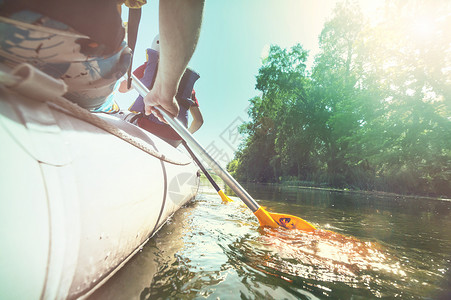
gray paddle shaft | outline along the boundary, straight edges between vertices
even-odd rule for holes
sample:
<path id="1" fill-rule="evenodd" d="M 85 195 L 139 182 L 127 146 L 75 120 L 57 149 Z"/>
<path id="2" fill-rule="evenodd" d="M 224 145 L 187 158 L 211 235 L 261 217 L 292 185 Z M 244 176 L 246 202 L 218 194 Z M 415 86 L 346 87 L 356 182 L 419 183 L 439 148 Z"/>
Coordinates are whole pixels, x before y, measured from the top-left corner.
<path id="1" fill-rule="evenodd" d="M 159 106 L 155 106 L 163 116 L 167 122 L 186 142 L 194 152 L 198 154 L 213 170 L 236 194 L 253 212 L 257 211 L 260 207 L 259 205 L 247 192 L 225 169 L 220 166 L 202 146 L 197 141 L 181 122 L 167 112 Z M 132 74 L 133 81 L 132 85 L 143 98 L 149 93 L 148 89 L 136 76 Z"/>

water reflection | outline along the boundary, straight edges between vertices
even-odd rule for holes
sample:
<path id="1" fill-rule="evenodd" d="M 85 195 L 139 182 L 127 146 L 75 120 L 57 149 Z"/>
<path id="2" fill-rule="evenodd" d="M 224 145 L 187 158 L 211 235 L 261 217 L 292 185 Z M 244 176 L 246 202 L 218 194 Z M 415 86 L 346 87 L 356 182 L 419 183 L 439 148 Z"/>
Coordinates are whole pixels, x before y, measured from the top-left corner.
<path id="1" fill-rule="evenodd" d="M 91 299 L 112 299 L 101 295 L 115 295 L 114 299 L 191 299 L 195 298 L 222 299 L 344 299 L 407 298 L 416 299 L 427 298 L 436 299 L 450 291 L 451 215 L 451 203 L 440 201 L 421 201 L 417 199 L 390 198 L 355 194 L 280 188 L 264 186 L 245 186 L 252 196 L 270 211 L 296 215 L 312 223 L 321 229 L 313 233 L 291 230 L 258 228 L 258 221 L 237 198 L 233 203 L 223 204 L 214 190 L 204 186 L 195 203 L 180 210 L 166 226 L 152 239 L 151 243 L 120 272 L 121 280 L 113 279 Z M 138 272 L 142 273 L 153 272 L 151 276 L 145 275 L 138 293 L 125 295 L 122 291 L 128 280 L 135 280 Z M 149 266 L 151 261 L 157 267 L 144 270 L 135 269 L 138 265 Z"/>
<path id="2" fill-rule="evenodd" d="M 259 243 L 267 248 L 264 256 L 256 258 L 254 262 L 259 265 L 267 271 L 291 283 L 301 280 L 308 282 L 310 286 L 320 290 L 323 295 L 329 295 L 332 290 L 326 283 L 343 283 L 355 289 L 368 290 L 376 296 L 380 293 L 380 283 L 371 288 L 372 275 L 376 273 L 380 275 L 384 273 L 403 277 L 407 276 L 400 265 L 389 258 L 384 248 L 373 242 L 365 242 L 352 237 L 345 236 L 334 232 L 323 230 L 318 230 L 313 233 L 308 233 L 300 231 L 294 231 L 263 229 L 263 233 L 259 238 Z"/>

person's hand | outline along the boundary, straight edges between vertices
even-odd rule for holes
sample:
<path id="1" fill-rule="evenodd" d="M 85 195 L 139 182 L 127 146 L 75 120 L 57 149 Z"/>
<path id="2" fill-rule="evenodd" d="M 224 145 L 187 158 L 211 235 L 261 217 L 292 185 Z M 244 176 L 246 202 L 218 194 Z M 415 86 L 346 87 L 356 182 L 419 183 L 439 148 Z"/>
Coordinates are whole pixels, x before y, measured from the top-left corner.
<path id="1" fill-rule="evenodd" d="M 176 92 L 176 88 L 172 89 L 165 88 L 159 81 L 158 76 L 153 87 L 146 97 L 144 97 L 145 111 L 145 115 L 154 114 L 160 121 L 165 122 L 164 118 L 160 112 L 154 106 L 158 106 L 163 109 L 168 113 L 173 115 L 175 118 L 179 112 L 179 107 L 175 97 Z"/>

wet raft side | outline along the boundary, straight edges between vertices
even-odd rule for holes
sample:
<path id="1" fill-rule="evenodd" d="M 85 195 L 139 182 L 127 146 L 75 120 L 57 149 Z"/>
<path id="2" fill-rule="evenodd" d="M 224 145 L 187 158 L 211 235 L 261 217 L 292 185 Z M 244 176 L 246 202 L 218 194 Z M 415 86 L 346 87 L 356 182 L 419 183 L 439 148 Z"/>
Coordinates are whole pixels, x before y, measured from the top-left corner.
<path id="1" fill-rule="evenodd" d="M 83 297 L 91 292 L 121 267 L 164 223 L 177 209 L 195 196 L 198 185 L 197 168 L 186 155 L 168 145 L 163 141 L 119 119 L 105 115 L 100 117 L 146 142 L 149 147 L 180 164 L 165 162 L 91 124 L 72 116 L 62 109 L 27 97 L 1 86 L 0 93 L 0 199 L 1 241 L 0 272 L 0 294 L 7 299 L 59 299 Z"/>

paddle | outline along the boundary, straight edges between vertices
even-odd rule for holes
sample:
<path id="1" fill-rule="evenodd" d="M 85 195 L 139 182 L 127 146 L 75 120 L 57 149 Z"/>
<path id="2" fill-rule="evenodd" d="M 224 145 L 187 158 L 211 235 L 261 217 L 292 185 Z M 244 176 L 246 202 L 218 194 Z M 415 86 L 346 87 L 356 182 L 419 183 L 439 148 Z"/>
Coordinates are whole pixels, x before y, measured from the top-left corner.
<path id="1" fill-rule="evenodd" d="M 182 140 L 182 143 L 193 159 L 200 168 L 219 195 L 224 203 L 230 202 L 234 202 L 229 197 L 224 194 L 224 193 L 216 183 L 208 172 L 195 155 L 184 140 Z"/>
<path id="2" fill-rule="evenodd" d="M 234 178 L 216 162 L 206 150 L 200 145 L 186 128 L 173 116 L 167 113 L 165 110 L 158 106 L 154 107 L 161 113 L 165 120 L 202 159 L 208 163 L 208 164 L 213 170 L 235 193 L 248 207 L 258 219 L 261 227 L 267 226 L 275 228 L 279 226 L 290 229 L 298 229 L 308 231 L 314 231 L 315 227 L 301 218 L 295 216 L 268 212 L 260 206 Z M 149 93 L 149 91 L 146 86 L 137 78 L 132 74 L 133 81 L 132 85 L 143 98 Z"/>

